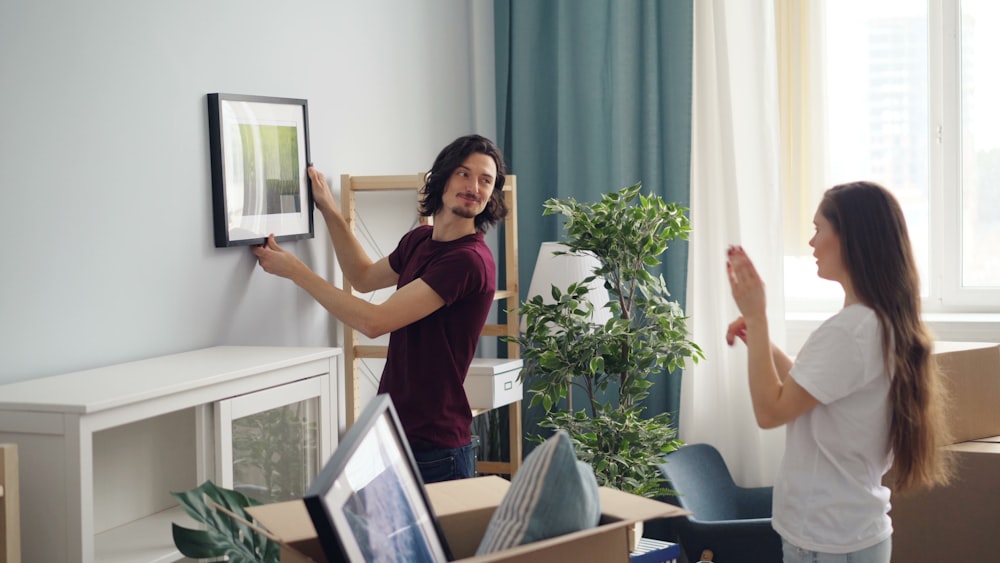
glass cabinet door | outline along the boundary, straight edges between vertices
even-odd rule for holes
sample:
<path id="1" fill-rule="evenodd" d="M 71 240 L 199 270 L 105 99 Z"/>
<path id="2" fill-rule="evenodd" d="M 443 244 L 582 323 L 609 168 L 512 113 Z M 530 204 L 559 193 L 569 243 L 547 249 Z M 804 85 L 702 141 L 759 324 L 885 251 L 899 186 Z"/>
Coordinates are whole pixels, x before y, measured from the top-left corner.
<path id="1" fill-rule="evenodd" d="M 221 401 L 216 404 L 216 470 L 218 481 L 222 487 L 234 489 L 263 503 L 270 503 L 301 498 L 322 466 L 332 453 L 329 375 L 323 375 Z"/>

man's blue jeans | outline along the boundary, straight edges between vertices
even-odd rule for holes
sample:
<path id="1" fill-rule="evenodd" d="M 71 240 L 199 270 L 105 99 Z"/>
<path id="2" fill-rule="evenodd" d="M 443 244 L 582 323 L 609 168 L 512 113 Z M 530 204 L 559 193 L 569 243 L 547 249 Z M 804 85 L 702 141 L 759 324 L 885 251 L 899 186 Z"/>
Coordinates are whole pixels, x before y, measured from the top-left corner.
<path id="1" fill-rule="evenodd" d="M 472 442 L 460 448 L 448 449 L 414 450 L 413 453 L 423 480 L 425 484 L 450 480 L 474 477 L 476 469 Z"/>

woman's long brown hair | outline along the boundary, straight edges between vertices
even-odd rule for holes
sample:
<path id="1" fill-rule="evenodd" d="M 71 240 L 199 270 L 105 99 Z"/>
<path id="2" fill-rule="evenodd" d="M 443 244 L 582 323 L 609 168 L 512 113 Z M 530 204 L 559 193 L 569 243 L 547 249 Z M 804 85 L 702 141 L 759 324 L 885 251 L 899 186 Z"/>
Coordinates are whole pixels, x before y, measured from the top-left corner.
<path id="1" fill-rule="evenodd" d="M 895 197 L 883 187 L 871 182 L 856 182 L 836 186 L 827 191 L 820 205 L 820 212 L 832 225 L 840 239 L 842 256 L 857 298 L 875 311 L 882 329 L 882 346 L 887 370 L 891 374 L 890 399 L 891 403 L 890 444 L 894 459 L 890 478 L 893 489 L 897 491 L 947 484 L 952 476 L 951 458 L 943 447 L 951 442 L 946 417 L 947 391 L 931 354 L 932 338 L 921 318 L 919 278 L 903 213 Z"/>

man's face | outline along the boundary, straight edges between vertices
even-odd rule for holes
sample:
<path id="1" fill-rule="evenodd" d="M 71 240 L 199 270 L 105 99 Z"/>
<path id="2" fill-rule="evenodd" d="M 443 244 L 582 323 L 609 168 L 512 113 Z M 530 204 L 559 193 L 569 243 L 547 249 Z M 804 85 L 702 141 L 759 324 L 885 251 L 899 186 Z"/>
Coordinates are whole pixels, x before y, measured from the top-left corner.
<path id="1" fill-rule="evenodd" d="M 496 164 L 492 157 L 481 153 L 473 153 L 459 166 L 452 173 L 446 184 L 443 196 L 443 208 L 463 218 L 473 219 L 484 210 L 493 192 L 497 171 Z"/>

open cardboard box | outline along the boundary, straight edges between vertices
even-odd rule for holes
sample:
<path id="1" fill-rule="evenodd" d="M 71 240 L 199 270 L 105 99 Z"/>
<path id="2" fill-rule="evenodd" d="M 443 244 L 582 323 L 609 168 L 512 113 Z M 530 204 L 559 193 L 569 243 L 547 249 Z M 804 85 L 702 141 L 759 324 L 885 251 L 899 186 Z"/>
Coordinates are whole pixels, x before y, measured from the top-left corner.
<path id="1" fill-rule="evenodd" d="M 598 527 L 520 546 L 490 555 L 475 557 L 475 552 L 493 513 L 511 484 L 501 477 L 491 476 L 429 484 L 426 489 L 436 515 L 456 561 L 472 563 L 500 562 L 533 563 L 550 563 L 556 561 L 599 561 L 603 563 L 629 563 L 629 525 L 637 521 L 680 516 L 690 513 L 676 506 L 602 487 L 600 491 L 602 517 Z M 326 563 L 304 502 L 300 500 L 251 507 L 247 510 L 276 537 L 282 548 L 281 563 Z"/>
<path id="2" fill-rule="evenodd" d="M 951 401 L 948 419 L 951 426 L 954 442 L 959 443 L 987 437 L 1000 435 L 1000 367 L 1000 344 L 977 342 L 954 342 L 940 341 L 934 343 L 933 355 L 943 375 L 951 396 Z"/>

